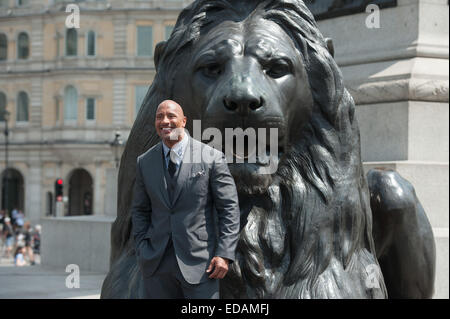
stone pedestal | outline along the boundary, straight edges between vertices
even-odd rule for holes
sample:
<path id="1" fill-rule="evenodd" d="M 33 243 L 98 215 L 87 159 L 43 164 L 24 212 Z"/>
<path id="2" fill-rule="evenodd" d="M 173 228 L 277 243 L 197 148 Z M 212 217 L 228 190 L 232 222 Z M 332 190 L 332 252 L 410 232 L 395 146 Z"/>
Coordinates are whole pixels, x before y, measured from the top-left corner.
<path id="1" fill-rule="evenodd" d="M 380 11 L 380 29 L 368 29 L 365 23 L 368 13 L 364 13 L 320 21 L 319 26 L 324 35 L 333 39 L 336 59 L 341 68 L 347 88 L 354 98 L 357 105 L 356 114 L 360 125 L 362 154 L 366 169 L 377 167 L 393 168 L 412 183 L 432 225 L 436 241 L 437 261 L 435 288 L 435 298 L 449 298 L 448 248 L 449 244 L 449 180 L 448 176 L 449 148 L 449 41 L 448 37 L 449 9 L 447 0 L 398 0 L 398 6 Z"/>
<path id="2" fill-rule="evenodd" d="M 67 217 L 45 218 L 41 220 L 42 225 L 41 248 L 41 264 L 45 266 L 57 267 L 65 270 L 67 265 L 71 264 L 75 264 L 79 266 L 82 278 L 83 271 L 107 272 L 109 270 L 110 250 L 110 237 L 111 229 L 114 218 L 110 217 L 86 216 L 81 216 L 77 217 Z"/>

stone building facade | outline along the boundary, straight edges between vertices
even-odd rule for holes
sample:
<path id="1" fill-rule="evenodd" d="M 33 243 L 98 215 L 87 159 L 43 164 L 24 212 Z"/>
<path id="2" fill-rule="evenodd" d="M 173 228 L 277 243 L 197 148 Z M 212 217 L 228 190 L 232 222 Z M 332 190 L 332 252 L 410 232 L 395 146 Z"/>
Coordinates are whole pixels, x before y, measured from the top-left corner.
<path id="1" fill-rule="evenodd" d="M 27 219 L 36 224 L 43 217 L 55 214 L 54 182 L 60 177 L 64 183 L 64 216 L 96 214 L 105 216 L 108 205 L 105 201 L 108 172 L 115 170 L 115 152 L 110 145 L 117 130 L 126 139 L 142 100 L 154 76 L 153 51 L 156 44 L 168 37 L 181 9 L 192 1 L 156 1 L 152 0 L 130 1 L 115 0 L 105 1 L 72 1 L 38 0 L 29 1 L 1 0 L 0 5 L 0 108 L 10 111 L 7 187 L 5 197 L 5 148 L 3 135 L 0 159 L 2 207 L 22 209 Z M 74 11 L 65 12 L 69 3 L 76 3 L 80 11 L 79 28 L 69 28 L 74 21 Z M 3 132 L 4 122 L 0 123 Z"/>

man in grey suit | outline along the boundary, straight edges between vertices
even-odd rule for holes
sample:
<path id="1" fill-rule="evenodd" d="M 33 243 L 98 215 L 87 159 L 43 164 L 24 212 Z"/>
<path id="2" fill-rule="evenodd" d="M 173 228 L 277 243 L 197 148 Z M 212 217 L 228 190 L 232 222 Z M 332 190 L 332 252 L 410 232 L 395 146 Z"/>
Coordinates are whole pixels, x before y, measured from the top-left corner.
<path id="1" fill-rule="evenodd" d="M 144 278 L 145 294 L 146 298 L 188 298 L 219 299 L 219 282 L 227 273 L 229 264 L 234 261 L 239 232 L 240 211 L 235 183 L 230 173 L 223 153 L 195 140 L 185 132 L 186 118 L 180 105 L 173 101 L 167 100 L 159 105 L 156 113 L 155 128 L 162 141 L 142 155 L 138 157 L 132 209 L 133 234 L 138 263 Z M 208 154 L 208 160 L 201 156 L 197 154 Z M 200 159 L 197 163 L 194 154 Z"/>

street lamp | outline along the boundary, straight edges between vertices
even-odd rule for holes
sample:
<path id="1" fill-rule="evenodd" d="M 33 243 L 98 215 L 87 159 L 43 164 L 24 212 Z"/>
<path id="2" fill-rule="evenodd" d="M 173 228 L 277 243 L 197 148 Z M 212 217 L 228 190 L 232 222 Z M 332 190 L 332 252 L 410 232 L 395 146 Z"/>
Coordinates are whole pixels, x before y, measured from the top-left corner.
<path id="1" fill-rule="evenodd" d="M 9 205 L 8 198 L 8 149 L 9 141 L 8 139 L 9 135 L 8 122 L 10 118 L 10 112 L 6 110 L 5 110 L 3 114 L 3 118 L 5 122 L 5 127 L 4 131 L 5 139 L 5 164 L 4 185 L 4 202 L 6 214 L 7 215 L 9 214 L 8 203 Z"/>
<path id="2" fill-rule="evenodd" d="M 120 149 L 123 144 L 123 142 L 120 138 L 121 136 L 120 132 L 115 132 L 115 139 L 110 144 L 110 145 L 113 150 L 115 158 L 115 167 L 118 168 L 119 166 L 119 160 L 120 162 L 119 155 Z"/>

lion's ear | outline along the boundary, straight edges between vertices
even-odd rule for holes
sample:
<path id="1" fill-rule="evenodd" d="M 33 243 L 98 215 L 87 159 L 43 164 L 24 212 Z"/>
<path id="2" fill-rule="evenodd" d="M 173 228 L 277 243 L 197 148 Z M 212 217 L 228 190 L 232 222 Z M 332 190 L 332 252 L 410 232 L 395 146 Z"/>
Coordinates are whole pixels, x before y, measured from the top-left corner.
<path id="1" fill-rule="evenodd" d="M 327 48 L 332 57 L 334 58 L 334 53 L 335 55 L 333 40 L 331 38 L 327 38 L 325 39 L 327 47 Z"/>
<path id="2" fill-rule="evenodd" d="M 167 42 L 165 41 L 161 41 L 163 42 L 160 42 L 156 45 L 154 57 L 154 62 L 156 70 L 157 71 L 158 71 L 158 67 L 159 65 L 160 59 L 166 47 Z"/>

